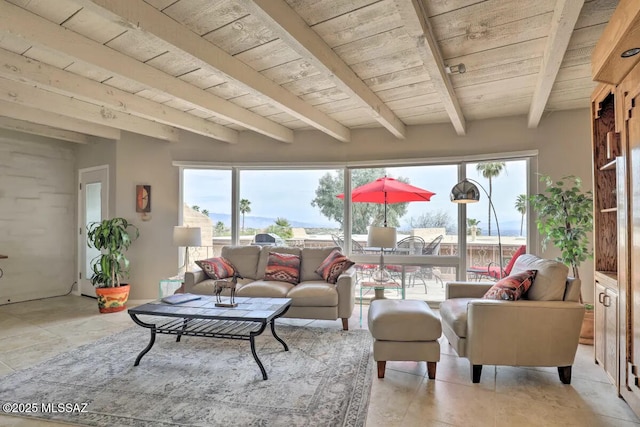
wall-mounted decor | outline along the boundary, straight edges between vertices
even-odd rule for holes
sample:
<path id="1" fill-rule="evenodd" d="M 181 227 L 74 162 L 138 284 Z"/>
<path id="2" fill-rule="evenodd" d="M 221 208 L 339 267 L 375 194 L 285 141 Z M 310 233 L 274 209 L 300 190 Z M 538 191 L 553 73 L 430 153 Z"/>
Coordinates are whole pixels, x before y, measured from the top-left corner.
<path id="1" fill-rule="evenodd" d="M 141 213 L 147 213 L 151 212 L 151 185 L 136 185 L 136 212 Z"/>

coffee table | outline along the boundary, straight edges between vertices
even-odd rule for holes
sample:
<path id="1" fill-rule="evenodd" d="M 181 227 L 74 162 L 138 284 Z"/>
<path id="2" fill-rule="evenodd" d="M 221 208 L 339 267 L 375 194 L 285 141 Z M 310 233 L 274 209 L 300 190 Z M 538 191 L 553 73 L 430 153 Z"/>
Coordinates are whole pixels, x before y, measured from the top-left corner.
<path id="1" fill-rule="evenodd" d="M 286 352 L 289 346 L 276 334 L 274 321 L 284 315 L 288 310 L 291 304 L 291 298 L 250 298 L 238 297 L 234 300 L 239 304 L 234 308 L 215 307 L 215 296 L 203 296 L 199 299 L 178 304 L 167 304 L 160 300 L 148 303 L 128 310 L 129 314 L 135 323 L 150 330 L 151 335 L 149 343 L 136 358 L 134 366 L 138 366 L 141 359 L 154 345 L 156 334 L 164 334 L 177 335 L 176 343 L 183 335 L 249 341 L 252 354 L 261 371 L 264 380 L 268 380 L 264 366 L 256 354 L 254 337 L 261 335 L 269 323 L 274 338 L 282 344 Z M 141 314 L 155 317 L 143 321 L 139 318 Z"/>

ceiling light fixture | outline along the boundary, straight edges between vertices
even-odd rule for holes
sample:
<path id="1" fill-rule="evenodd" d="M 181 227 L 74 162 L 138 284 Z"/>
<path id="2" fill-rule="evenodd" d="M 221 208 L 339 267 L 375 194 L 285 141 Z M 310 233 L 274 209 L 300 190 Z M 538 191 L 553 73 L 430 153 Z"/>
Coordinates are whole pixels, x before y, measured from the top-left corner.
<path id="1" fill-rule="evenodd" d="M 449 74 L 462 74 L 466 72 L 466 68 L 464 64 L 460 62 L 460 64 L 448 66 L 445 66 L 445 71 Z"/>
<path id="2" fill-rule="evenodd" d="M 637 55 L 639 52 L 640 54 L 640 48 L 636 47 L 637 48 L 632 48 L 624 51 L 621 55 L 622 58 L 628 58 Z"/>

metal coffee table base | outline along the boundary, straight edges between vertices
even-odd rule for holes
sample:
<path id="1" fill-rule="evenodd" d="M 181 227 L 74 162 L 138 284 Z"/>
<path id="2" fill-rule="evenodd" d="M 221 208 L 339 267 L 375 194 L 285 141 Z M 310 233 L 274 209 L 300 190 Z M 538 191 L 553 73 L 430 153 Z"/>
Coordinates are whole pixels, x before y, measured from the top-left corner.
<path id="1" fill-rule="evenodd" d="M 266 371 L 255 350 L 255 337 L 263 333 L 267 325 L 266 321 L 261 322 L 238 320 L 218 320 L 183 318 L 172 318 L 164 323 L 157 325 L 144 322 L 139 319 L 135 313 L 129 313 L 135 323 L 150 330 L 150 340 L 147 346 L 140 352 L 135 361 L 134 366 L 138 366 L 143 356 L 150 351 L 155 342 L 156 334 L 169 334 L 177 335 L 176 342 L 179 342 L 183 335 L 216 338 L 223 338 L 235 340 L 246 340 L 250 341 L 251 352 L 261 371 L 264 380 L 268 379 Z M 281 314 L 269 322 L 273 336 L 283 345 L 285 351 L 289 350 L 287 344 L 276 334 L 274 320 L 288 312 L 288 307 Z"/>

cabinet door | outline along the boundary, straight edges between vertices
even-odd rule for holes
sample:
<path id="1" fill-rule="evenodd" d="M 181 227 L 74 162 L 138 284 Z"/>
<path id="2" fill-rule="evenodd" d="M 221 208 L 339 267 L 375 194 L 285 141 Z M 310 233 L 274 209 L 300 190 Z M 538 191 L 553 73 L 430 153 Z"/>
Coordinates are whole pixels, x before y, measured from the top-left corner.
<path id="1" fill-rule="evenodd" d="M 604 298 L 606 294 L 606 288 L 596 280 L 595 285 L 595 300 L 594 309 L 595 321 L 594 332 L 595 338 L 594 342 L 595 352 L 595 361 L 605 368 L 606 331 L 605 326 L 606 317 L 605 312 L 605 307 L 603 304 Z"/>
<path id="2" fill-rule="evenodd" d="M 604 368 L 611 380 L 613 384 L 617 384 L 618 352 L 617 338 L 618 298 L 617 292 L 611 289 L 607 289 L 603 301 L 604 311 L 605 317 L 604 321 L 605 335 L 605 359 Z"/>

